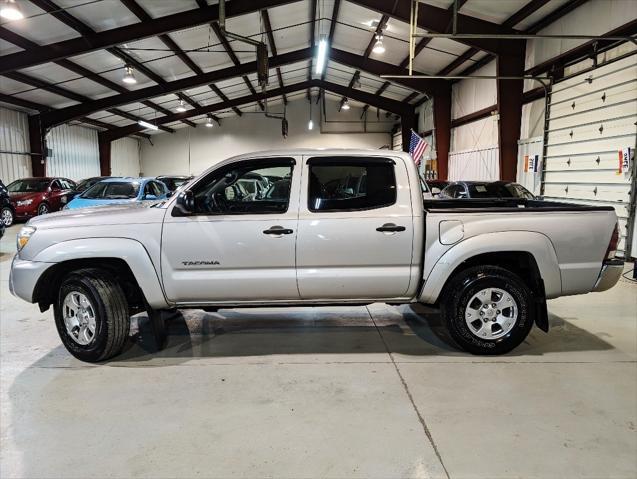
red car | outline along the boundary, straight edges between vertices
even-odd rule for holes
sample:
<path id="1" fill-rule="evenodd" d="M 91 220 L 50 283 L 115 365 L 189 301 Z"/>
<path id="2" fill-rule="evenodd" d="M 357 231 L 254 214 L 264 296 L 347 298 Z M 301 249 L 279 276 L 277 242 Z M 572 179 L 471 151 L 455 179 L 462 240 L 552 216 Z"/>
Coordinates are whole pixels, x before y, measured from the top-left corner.
<path id="1" fill-rule="evenodd" d="M 72 196 L 76 186 L 75 182 L 65 178 L 37 177 L 17 180 L 7 186 L 11 202 L 15 212 L 16 219 L 26 219 L 39 215 L 60 210 L 69 200 Z"/>

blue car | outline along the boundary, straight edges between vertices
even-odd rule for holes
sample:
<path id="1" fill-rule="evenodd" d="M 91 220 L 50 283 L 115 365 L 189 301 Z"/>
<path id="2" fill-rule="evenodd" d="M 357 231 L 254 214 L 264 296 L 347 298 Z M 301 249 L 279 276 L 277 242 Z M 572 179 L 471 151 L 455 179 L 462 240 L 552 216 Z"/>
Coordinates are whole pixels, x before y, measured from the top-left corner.
<path id="1" fill-rule="evenodd" d="M 68 203 L 65 209 L 73 209 L 118 204 L 132 204 L 146 202 L 152 202 L 165 199 L 169 196 L 169 192 L 166 186 L 162 182 L 152 178 L 109 178 L 94 185 Z"/>

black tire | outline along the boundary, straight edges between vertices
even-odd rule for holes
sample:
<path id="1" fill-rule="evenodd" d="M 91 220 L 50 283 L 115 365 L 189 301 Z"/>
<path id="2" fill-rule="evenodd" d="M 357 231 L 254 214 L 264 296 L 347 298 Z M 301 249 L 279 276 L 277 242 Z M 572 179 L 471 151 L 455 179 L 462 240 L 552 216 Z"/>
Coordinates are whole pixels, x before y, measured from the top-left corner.
<path id="1" fill-rule="evenodd" d="M 495 266 L 480 266 L 466 269 L 457 274 L 445 288 L 441 302 L 441 309 L 442 315 L 451 336 L 461 348 L 473 354 L 480 355 L 497 355 L 509 352 L 515 348 L 524 341 L 533 326 L 535 315 L 535 303 L 533 293 L 519 276 L 503 268 Z M 497 288 L 506 292 L 512 297 L 517 305 L 517 318 L 511 330 L 505 334 L 494 339 L 483 339 L 471 330 L 465 319 L 467 308 L 473 297 L 487 288 Z M 483 321 L 489 325 L 488 321 L 479 316 L 478 321 Z"/>
<path id="2" fill-rule="evenodd" d="M 46 203 L 44 202 L 39 205 L 38 204 L 37 215 L 42 215 L 47 214 L 50 212 L 49 205 Z"/>
<path id="3" fill-rule="evenodd" d="M 118 283 L 106 273 L 98 269 L 82 269 L 73 272 L 66 276 L 62 282 L 54 308 L 55 321 L 59 336 L 67 350 L 78 359 L 87 362 L 97 362 L 106 360 L 120 354 L 128 338 L 130 330 L 130 321 L 128 304 L 124 292 Z M 75 341 L 67 330 L 63 315 L 64 300 L 70 292 L 79 292 L 86 296 L 94 309 L 95 321 L 95 334 L 88 344 L 82 345 Z"/>
<path id="4" fill-rule="evenodd" d="M 15 216 L 13 211 L 11 207 L 7 206 L 4 206 L 0 212 L 0 221 L 2 221 L 6 227 L 7 227 L 11 226 L 14 222 L 15 220 Z"/>

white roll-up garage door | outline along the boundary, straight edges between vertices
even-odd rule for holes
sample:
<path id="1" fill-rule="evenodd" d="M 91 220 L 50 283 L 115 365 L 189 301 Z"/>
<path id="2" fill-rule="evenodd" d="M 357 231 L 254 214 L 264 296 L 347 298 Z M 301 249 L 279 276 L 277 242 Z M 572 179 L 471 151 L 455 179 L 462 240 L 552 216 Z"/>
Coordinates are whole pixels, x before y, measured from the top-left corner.
<path id="1" fill-rule="evenodd" d="M 543 193 L 546 199 L 594 205 L 611 205 L 616 209 L 620 222 L 621 235 L 620 254 L 623 254 L 628 234 L 628 222 L 634 208 L 631 204 L 631 183 L 634 189 L 635 179 L 630 171 L 620 171 L 620 155 L 630 149 L 633 156 L 637 137 L 637 53 L 625 58 L 555 84 L 551 91 L 543 186 Z"/>

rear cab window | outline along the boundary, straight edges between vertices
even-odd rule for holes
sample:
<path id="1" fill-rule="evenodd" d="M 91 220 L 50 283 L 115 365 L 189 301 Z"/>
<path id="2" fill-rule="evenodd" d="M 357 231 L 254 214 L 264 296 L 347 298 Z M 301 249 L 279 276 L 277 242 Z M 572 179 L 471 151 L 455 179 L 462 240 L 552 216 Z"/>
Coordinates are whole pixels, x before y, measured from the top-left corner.
<path id="1" fill-rule="evenodd" d="M 386 207 L 395 204 L 397 199 L 397 192 L 395 170 L 395 163 L 392 159 L 377 157 L 314 157 L 307 160 L 308 170 L 308 202 L 307 206 L 310 212 L 330 212 L 367 210 Z"/>

